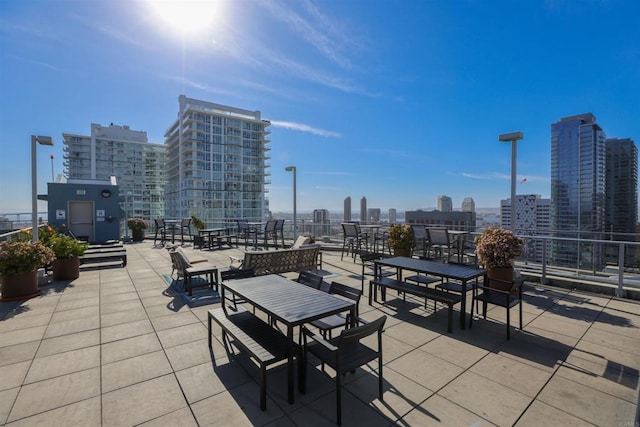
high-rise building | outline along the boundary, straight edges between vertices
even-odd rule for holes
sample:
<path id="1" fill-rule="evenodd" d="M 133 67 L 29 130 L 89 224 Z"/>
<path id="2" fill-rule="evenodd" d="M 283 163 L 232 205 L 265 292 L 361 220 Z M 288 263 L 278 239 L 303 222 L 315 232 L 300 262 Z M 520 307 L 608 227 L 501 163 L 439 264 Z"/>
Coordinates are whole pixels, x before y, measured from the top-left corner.
<path id="1" fill-rule="evenodd" d="M 459 211 L 443 212 L 439 210 L 428 211 L 418 210 L 416 211 L 405 211 L 405 222 L 409 224 L 423 224 L 427 226 L 441 226 L 446 227 L 452 230 L 470 231 L 471 232 L 475 231 L 476 221 L 476 212 L 457 212 Z"/>
<path id="2" fill-rule="evenodd" d="M 453 211 L 453 205 L 452 200 L 449 196 L 443 195 L 439 195 L 437 201 L 437 209 L 442 212 L 449 212 Z"/>
<path id="3" fill-rule="evenodd" d="M 381 209 L 379 208 L 369 208 L 368 211 L 367 219 L 367 223 L 369 223 L 376 224 L 380 222 L 381 214 Z"/>
<path id="4" fill-rule="evenodd" d="M 129 217 L 141 217 L 149 222 L 154 218 L 165 216 L 164 194 L 165 184 L 165 165 L 166 147 L 161 144 L 149 143 L 146 132 L 132 130 L 127 126 L 91 124 L 91 135 L 63 133 L 65 168 L 68 179 L 110 180 L 110 176 L 115 176 L 119 187 L 120 205 Z M 122 229 L 127 226 L 123 222 Z"/>
<path id="5" fill-rule="evenodd" d="M 605 216 L 605 134 L 592 113 L 586 113 L 574 116 L 566 117 L 551 125 L 551 224 L 553 236 L 586 239 L 599 239 L 604 228 Z M 554 241 L 551 246 L 551 259 L 555 264 L 580 268 L 600 268 L 602 264 L 602 254 L 590 249 L 593 245 L 583 245 L 579 247 L 578 243 L 573 241 Z"/>
<path id="6" fill-rule="evenodd" d="M 313 234 L 317 236 L 326 235 L 331 235 L 330 226 L 330 215 L 329 210 L 325 209 L 315 209 L 313 212 L 313 221 L 315 230 Z"/>
<path id="7" fill-rule="evenodd" d="M 367 222 L 367 212 L 368 214 L 367 205 L 367 201 L 366 197 L 362 196 L 360 203 L 360 222 L 365 223 Z"/>
<path id="8" fill-rule="evenodd" d="M 344 222 L 351 221 L 352 217 L 351 201 L 351 197 L 349 196 L 344 199 L 344 211 L 343 218 Z"/>
<path id="9" fill-rule="evenodd" d="M 397 210 L 394 208 L 390 208 L 388 212 L 388 220 L 390 224 L 393 224 L 397 222 Z"/>
<path id="10" fill-rule="evenodd" d="M 197 215 L 208 227 L 229 223 L 239 218 L 260 222 L 268 211 L 268 203 L 265 197 L 265 183 L 267 174 L 268 131 L 269 121 L 262 119 L 260 111 L 251 111 L 189 98 L 180 94 L 178 117 L 165 133 L 165 143 L 167 147 L 167 176 L 166 199 L 167 216 L 177 218 Z"/>
<path id="11" fill-rule="evenodd" d="M 551 199 L 543 199 L 540 195 L 530 194 L 516 196 L 516 218 L 515 229 L 517 234 L 526 236 L 549 235 L 551 227 L 550 222 L 550 213 Z M 544 244 L 543 240 L 531 239 L 527 241 L 527 256 L 529 261 L 542 262 L 543 256 Z M 511 229 L 511 199 L 501 200 L 501 227 L 507 229 Z"/>
<path id="12" fill-rule="evenodd" d="M 628 138 L 623 139 L 611 138 L 606 140 L 606 225 L 605 232 L 634 233 L 638 219 L 638 187 L 637 183 L 638 161 L 638 149 L 632 140 Z"/>
<path id="13" fill-rule="evenodd" d="M 619 139 L 615 138 L 606 139 L 606 189 L 605 230 L 610 239 L 627 241 L 635 240 L 636 226 L 638 219 L 638 151 L 636 146 L 630 138 Z M 627 247 L 625 255 L 625 266 L 631 266 L 635 257 L 636 247 Z M 617 263 L 618 250 L 616 246 L 607 246 L 607 261 Z"/>
<path id="14" fill-rule="evenodd" d="M 466 212 L 475 212 L 475 203 L 472 197 L 465 197 L 461 205 L 461 211 Z"/>

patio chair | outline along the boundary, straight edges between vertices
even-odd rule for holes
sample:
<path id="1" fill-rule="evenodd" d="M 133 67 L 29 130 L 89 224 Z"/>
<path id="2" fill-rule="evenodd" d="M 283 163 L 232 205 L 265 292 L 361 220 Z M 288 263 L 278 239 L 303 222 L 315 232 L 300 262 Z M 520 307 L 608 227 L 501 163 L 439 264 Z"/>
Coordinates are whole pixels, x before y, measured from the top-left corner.
<path id="1" fill-rule="evenodd" d="M 269 239 L 273 239 L 275 248 L 278 249 L 277 236 L 276 228 L 277 220 L 268 220 L 265 225 L 263 232 L 264 248 L 268 250 L 268 243 Z"/>
<path id="2" fill-rule="evenodd" d="M 337 424 L 342 425 L 341 405 L 342 376 L 349 372 L 354 372 L 356 368 L 378 359 L 378 392 L 380 400 L 383 400 L 383 375 L 382 352 L 382 333 L 387 316 L 383 316 L 371 322 L 360 320 L 363 325 L 343 330 L 338 337 L 327 340 L 309 330 L 302 325 L 303 341 L 303 360 L 305 372 L 307 368 L 308 353 L 312 354 L 335 370 L 336 394 L 336 406 Z M 362 339 L 377 333 L 377 348 L 372 348 L 361 343 Z M 303 391 L 306 386 L 306 371 L 303 377 Z"/>
<path id="3" fill-rule="evenodd" d="M 155 227 L 154 242 L 154 246 L 156 245 L 156 241 L 160 235 L 160 239 L 161 245 L 165 245 L 164 244 L 166 240 L 166 235 L 167 229 L 163 218 L 155 218 L 154 221 Z"/>
<path id="4" fill-rule="evenodd" d="M 190 264 L 185 255 L 181 252 L 175 250 L 173 251 L 169 251 L 170 256 L 178 274 L 178 278 L 182 276 L 183 284 L 183 291 L 188 292 L 188 296 L 192 296 L 192 290 L 194 286 L 193 277 L 205 276 L 206 277 L 204 286 L 208 286 L 213 290 L 218 291 L 218 280 L 217 276 L 218 272 L 216 266 L 206 263 L 199 263 L 195 265 Z"/>
<path id="5" fill-rule="evenodd" d="M 254 247 L 257 246 L 257 235 L 258 233 L 256 228 L 249 225 L 248 221 L 244 219 L 237 219 L 236 222 L 237 228 L 236 241 L 236 245 L 238 245 L 238 239 L 241 235 L 244 240 L 245 246 L 245 250 L 247 249 L 250 238 L 254 245 Z"/>
<path id="6" fill-rule="evenodd" d="M 452 255 L 453 256 L 456 250 L 457 242 L 451 240 L 450 236 L 446 228 L 429 228 L 428 231 L 430 240 L 430 244 L 435 257 L 442 259 L 446 257 L 447 262 Z"/>
<path id="7" fill-rule="evenodd" d="M 388 256 L 383 253 L 375 252 L 359 251 L 360 259 L 362 264 L 361 283 L 361 292 L 365 292 L 364 291 L 365 276 L 375 277 L 375 261 L 384 258 Z M 380 271 L 381 277 L 387 277 L 396 275 L 396 273 L 391 271 L 385 270 L 384 269 Z"/>
<path id="8" fill-rule="evenodd" d="M 378 252 L 385 253 L 386 250 L 391 256 L 391 249 L 388 243 L 388 229 L 382 230 L 376 230 L 373 236 L 373 252 Z M 380 244 L 380 251 L 378 251 L 378 247 Z"/>
<path id="9" fill-rule="evenodd" d="M 349 314 L 336 314 L 311 322 L 312 325 L 320 330 L 323 338 L 327 339 L 327 334 L 330 339 L 331 337 L 331 333 L 333 329 L 340 328 L 348 328 L 351 323 L 351 318 Z M 332 282 L 329 291 L 329 293 L 342 296 L 343 297 L 354 301 L 355 308 L 356 320 L 359 316 L 359 312 L 358 308 L 360 299 L 362 294 L 362 291 L 353 288 L 336 282 Z"/>
<path id="10" fill-rule="evenodd" d="M 192 219 L 190 218 L 183 218 L 181 221 L 180 225 L 181 241 L 183 244 L 185 241 L 185 232 L 186 230 L 186 235 L 190 237 L 193 242 L 193 237 L 191 233 L 191 229 L 190 226 Z"/>
<path id="11" fill-rule="evenodd" d="M 308 271 L 300 271 L 298 277 L 295 282 L 297 282 L 315 289 L 319 289 L 321 285 L 323 280 L 322 276 L 317 275 Z"/>
<path id="12" fill-rule="evenodd" d="M 361 233 L 357 224 L 355 223 L 343 223 L 341 224 L 343 231 L 343 243 L 341 257 L 341 261 L 343 258 L 346 249 L 347 254 L 351 253 L 355 262 L 356 255 L 362 248 L 362 241 L 368 238 L 368 235 L 365 233 Z"/>
<path id="13" fill-rule="evenodd" d="M 175 251 L 180 252 L 186 259 L 190 265 L 194 265 L 208 262 L 207 258 L 195 256 L 189 256 L 180 246 L 176 245 L 170 245 L 165 248 L 170 252 Z M 173 257 L 172 259 L 172 271 L 170 276 L 173 277 L 174 272 L 179 270 L 179 265 L 175 262 Z M 181 277 L 179 276 L 176 278 L 178 279 Z"/>
<path id="14" fill-rule="evenodd" d="M 253 268 L 249 268 L 247 269 L 232 269 L 220 272 L 220 278 L 222 283 L 226 282 L 230 280 L 248 278 L 255 276 L 255 272 Z M 228 297 L 227 293 L 225 293 L 225 299 L 227 299 L 233 303 L 233 309 L 237 311 L 237 303 L 245 303 L 245 300 L 237 297 L 235 294 L 231 293 L 231 298 Z"/>
<path id="15" fill-rule="evenodd" d="M 423 257 L 427 257 L 430 251 L 429 249 L 430 241 L 428 237 L 428 232 L 425 225 L 419 224 L 412 224 L 411 227 L 415 244 L 414 251 L 421 251 Z"/>
<path id="16" fill-rule="evenodd" d="M 284 226 L 285 220 L 283 219 L 277 219 L 276 222 L 275 232 L 276 236 L 276 242 L 279 235 L 280 238 L 283 249 L 285 247 L 284 238 Z M 277 247 L 277 242 L 276 244 L 276 249 Z"/>
<path id="17" fill-rule="evenodd" d="M 482 313 L 485 320 L 487 313 L 487 305 L 491 304 L 506 308 L 506 323 L 507 339 L 510 340 L 510 309 L 518 304 L 519 308 L 519 329 L 523 330 L 522 305 L 522 290 L 524 278 L 517 273 L 512 281 L 507 281 L 485 277 L 484 284 L 475 286 L 472 295 L 471 315 L 469 322 L 469 328 L 472 328 L 473 314 L 474 306 L 481 301 L 483 305 Z"/>

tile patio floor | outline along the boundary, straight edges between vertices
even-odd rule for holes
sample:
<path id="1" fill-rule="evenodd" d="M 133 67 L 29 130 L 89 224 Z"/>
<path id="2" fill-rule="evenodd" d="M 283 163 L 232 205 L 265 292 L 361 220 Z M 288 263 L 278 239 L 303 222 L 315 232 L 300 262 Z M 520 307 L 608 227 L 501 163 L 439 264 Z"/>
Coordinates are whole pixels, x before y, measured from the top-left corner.
<path id="1" fill-rule="evenodd" d="M 214 361 L 207 347 L 207 312 L 213 305 L 189 309 L 168 289 L 163 276 L 172 270 L 168 252 L 147 242 L 127 246 L 128 267 L 84 270 L 77 281 L 47 285 L 42 296 L 22 303 L 0 302 L 0 425 L 17 426 L 122 426 L 141 425 L 156 426 L 237 425 L 304 426 L 335 425 L 335 386 L 328 376 L 310 366 L 307 395 L 296 394 L 295 405 L 286 402 L 286 370 L 279 366 L 269 371 L 267 412 L 260 411 L 257 369 L 243 357 L 229 361 L 219 340 L 220 332 L 215 327 Z M 487 321 L 478 318 L 472 329 L 461 330 L 456 320 L 452 334 L 446 333 L 446 309 L 433 313 L 431 303 L 425 311 L 422 302 L 389 298 L 386 306 L 367 304 L 366 291 L 360 305 L 361 316 L 370 320 L 386 313 L 388 317 L 384 335 L 384 402 L 377 399 L 377 377 L 366 368 L 347 375 L 343 403 L 343 425 L 529 426 L 582 425 L 637 427 L 640 360 L 640 303 L 599 295 L 544 287 L 528 282 L 524 308 L 524 332 L 517 331 L 506 341 L 502 310 L 492 310 Z M 360 266 L 338 252 L 324 252 L 324 268 L 342 275 L 335 280 L 360 287 Z M 200 252 L 223 269 L 229 265 L 229 254 L 241 254 L 236 248 L 222 251 Z"/>

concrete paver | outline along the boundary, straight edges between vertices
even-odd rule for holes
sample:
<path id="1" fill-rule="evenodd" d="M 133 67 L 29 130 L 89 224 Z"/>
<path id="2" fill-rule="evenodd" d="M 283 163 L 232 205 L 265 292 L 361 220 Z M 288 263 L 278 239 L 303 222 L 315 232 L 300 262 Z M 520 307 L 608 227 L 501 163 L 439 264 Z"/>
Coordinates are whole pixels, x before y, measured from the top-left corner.
<path id="1" fill-rule="evenodd" d="M 230 360 L 220 341 L 220 331 L 214 327 L 213 355 L 207 345 L 207 311 L 219 304 L 190 308 L 167 286 L 164 276 L 172 271 L 168 252 L 147 241 L 127 246 L 129 264 L 124 268 L 87 269 L 73 283 L 54 283 L 43 288 L 43 295 L 25 302 L 0 302 L 0 425 L 22 426 L 41 425 L 217 425 L 321 426 L 335 424 L 335 387 L 329 367 L 323 373 L 313 360 L 309 360 L 307 394 L 297 393 L 293 406 L 286 400 L 286 371 L 282 365 L 269 369 L 267 411 L 260 411 L 257 370 L 243 354 Z M 368 366 L 344 377 L 343 425 L 405 425 L 520 425 L 589 425 L 606 426 L 637 425 L 640 360 L 640 306 L 639 302 L 528 283 L 525 289 L 524 331 L 512 330 L 512 340 L 506 341 L 504 308 L 490 308 L 486 320 L 476 315 L 472 329 L 461 329 L 455 312 L 453 333 L 446 333 L 446 310 L 409 297 L 406 302 L 389 292 L 386 305 L 367 303 L 368 285 L 360 304 L 360 316 L 369 320 L 388 315 L 383 337 L 384 401 L 377 398 L 377 374 Z M 341 275 L 331 279 L 360 289 L 360 264 L 347 257 L 341 262 L 339 252 L 325 251 L 323 268 Z M 236 249 L 197 251 L 222 270 L 228 267 L 230 255 L 241 255 L 242 250 Z"/>

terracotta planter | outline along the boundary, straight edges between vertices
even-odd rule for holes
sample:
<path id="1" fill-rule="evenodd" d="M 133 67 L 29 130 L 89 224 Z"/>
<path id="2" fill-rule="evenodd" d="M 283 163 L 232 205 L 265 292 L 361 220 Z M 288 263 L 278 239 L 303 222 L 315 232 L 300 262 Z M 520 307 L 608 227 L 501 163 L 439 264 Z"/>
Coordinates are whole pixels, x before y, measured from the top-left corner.
<path id="1" fill-rule="evenodd" d="M 393 248 L 394 256 L 407 257 L 411 257 L 411 248 Z"/>
<path id="2" fill-rule="evenodd" d="M 141 242 L 144 240 L 145 234 L 144 230 L 140 229 L 133 229 L 132 232 L 132 240 L 135 242 Z"/>
<path id="3" fill-rule="evenodd" d="M 510 289 L 513 278 L 513 267 L 488 267 L 487 270 L 487 277 L 490 279 L 495 279 L 504 281 L 509 283 L 493 281 L 489 280 L 489 286 L 493 288 L 502 290 L 506 290 Z"/>
<path id="4" fill-rule="evenodd" d="M 12 300 L 21 300 L 35 297 L 40 295 L 40 291 L 38 288 L 37 269 L 31 272 L 22 273 L 2 278 L 2 282 L 0 286 L 3 301 Z"/>
<path id="5" fill-rule="evenodd" d="M 73 280 L 79 278 L 79 270 L 80 262 L 78 256 L 73 258 L 65 259 L 57 259 L 53 261 L 53 280 L 58 281 Z"/>

